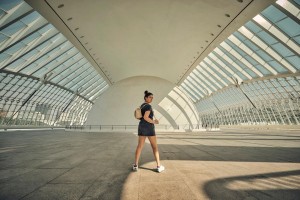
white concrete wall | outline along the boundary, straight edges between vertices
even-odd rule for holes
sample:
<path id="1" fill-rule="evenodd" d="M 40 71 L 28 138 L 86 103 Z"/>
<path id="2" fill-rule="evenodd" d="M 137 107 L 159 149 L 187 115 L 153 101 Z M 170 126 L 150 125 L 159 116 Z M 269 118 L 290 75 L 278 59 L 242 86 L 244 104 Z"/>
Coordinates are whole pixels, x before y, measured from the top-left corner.
<path id="1" fill-rule="evenodd" d="M 87 118 L 86 125 L 137 125 L 139 121 L 134 118 L 133 113 L 136 107 L 140 106 L 144 101 L 144 91 L 147 90 L 155 95 L 152 104 L 156 118 L 160 120 L 160 125 L 170 125 L 174 128 L 178 127 L 177 125 L 193 125 L 197 124 L 199 119 L 197 110 L 191 100 L 172 83 L 161 78 L 145 76 L 146 77 L 134 77 L 123 80 L 108 88 L 106 92 L 101 96 L 99 98 L 93 106 Z"/>
<path id="2" fill-rule="evenodd" d="M 183 129 L 195 128 L 199 122 L 199 114 L 193 102 L 177 87 L 174 87 L 172 91 L 169 92 L 168 96 L 165 97 L 159 104 L 159 105 L 172 120 L 169 121 L 173 121 L 178 125 Z"/>
<path id="3" fill-rule="evenodd" d="M 154 94 L 154 99 L 151 106 L 155 109 L 157 108 L 158 104 L 175 86 L 174 84 L 161 78 L 144 76 L 146 77 L 134 77 L 123 80 L 108 88 L 106 92 L 102 95 L 97 100 L 93 106 L 88 116 L 87 120 L 85 124 L 90 125 L 124 125 L 122 124 L 130 125 L 134 125 L 138 124 L 138 120 L 135 119 L 133 114 L 136 107 L 141 105 L 144 101 L 144 91 L 147 90 Z"/>

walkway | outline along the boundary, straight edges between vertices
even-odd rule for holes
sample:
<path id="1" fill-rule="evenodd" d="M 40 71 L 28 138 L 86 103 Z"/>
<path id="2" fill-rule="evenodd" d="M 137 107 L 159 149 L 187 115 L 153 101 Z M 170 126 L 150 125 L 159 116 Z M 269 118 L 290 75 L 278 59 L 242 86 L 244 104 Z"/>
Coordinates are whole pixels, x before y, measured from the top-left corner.
<path id="1" fill-rule="evenodd" d="M 158 139 L 162 162 L 166 167 L 166 171 L 160 174 L 153 171 L 155 165 L 150 144 L 146 145 L 143 151 L 141 161 L 141 169 L 137 172 L 131 172 L 130 168 L 134 158 L 137 136 L 131 133 L 89 133 L 57 131 L 32 131 L 0 132 L 0 199 L 34 199 L 38 200 L 49 199 L 80 199 L 84 200 L 93 199 L 126 199 L 130 200 L 163 199 L 223 199 L 300 199 L 300 136 L 299 131 L 238 131 L 189 133 L 158 133 Z"/>

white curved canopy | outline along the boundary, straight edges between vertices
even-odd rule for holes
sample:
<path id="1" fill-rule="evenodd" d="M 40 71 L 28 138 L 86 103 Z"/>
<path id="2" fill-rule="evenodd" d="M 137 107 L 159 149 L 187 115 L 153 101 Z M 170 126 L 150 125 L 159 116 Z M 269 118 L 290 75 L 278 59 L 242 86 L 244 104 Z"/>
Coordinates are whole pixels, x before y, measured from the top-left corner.
<path id="1" fill-rule="evenodd" d="M 59 0 L 50 0 L 39 2 L 32 0 L 26 0 L 29 4 L 40 12 L 64 33 L 70 40 L 74 42 L 95 61 L 94 65 L 112 84 L 123 79 L 136 76 L 154 76 L 162 78 L 176 84 L 180 82 L 189 70 L 198 64 L 198 59 L 216 45 L 228 37 L 230 33 L 241 26 L 274 1 L 267 0 L 261 1 L 252 1 L 248 0 L 238 1 L 228 1 L 220 0 L 212 1 L 186 0 L 142 1 L 130 0 L 126 1 L 112 0 L 101 1 Z"/>

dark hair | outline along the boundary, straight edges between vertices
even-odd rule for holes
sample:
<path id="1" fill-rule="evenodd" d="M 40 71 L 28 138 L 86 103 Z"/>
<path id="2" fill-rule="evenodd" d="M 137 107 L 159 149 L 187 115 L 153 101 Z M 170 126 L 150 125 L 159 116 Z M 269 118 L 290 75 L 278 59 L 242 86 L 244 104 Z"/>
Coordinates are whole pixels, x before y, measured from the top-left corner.
<path id="1" fill-rule="evenodd" d="M 148 92 L 147 89 L 144 93 L 144 101 L 148 96 L 153 95 L 151 92 Z"/>

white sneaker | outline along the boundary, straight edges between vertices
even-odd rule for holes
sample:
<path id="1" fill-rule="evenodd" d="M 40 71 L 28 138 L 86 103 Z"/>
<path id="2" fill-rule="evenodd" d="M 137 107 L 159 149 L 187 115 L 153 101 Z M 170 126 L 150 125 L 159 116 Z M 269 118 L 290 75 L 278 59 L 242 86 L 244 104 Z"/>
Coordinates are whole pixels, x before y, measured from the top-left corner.
<path id="1" fill-rule="evenodd" d="M 161 166 L 157 167 L 157 172 L 161 173 L 161 172 L 165 170 L 165 167 L 163 165 L 159 165 Z"/>
<path id="2" fill-rule="evenodd" d="M 134 171 L 138 171 L 138 166 L 134 164 L 132 167 L 133 172 Z"/>

